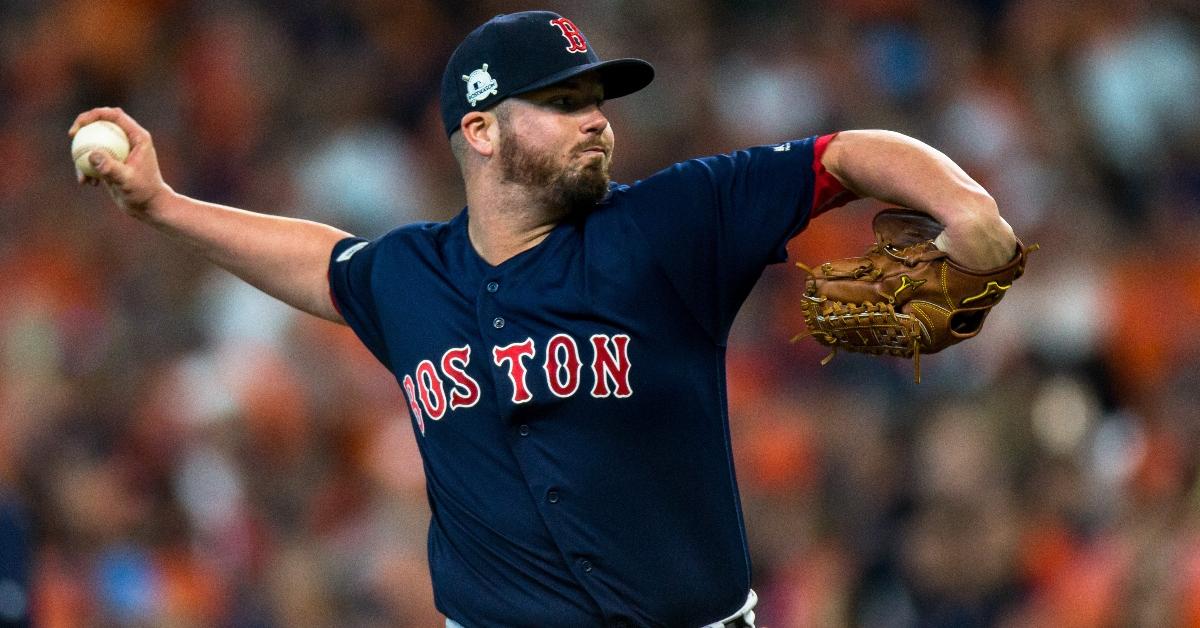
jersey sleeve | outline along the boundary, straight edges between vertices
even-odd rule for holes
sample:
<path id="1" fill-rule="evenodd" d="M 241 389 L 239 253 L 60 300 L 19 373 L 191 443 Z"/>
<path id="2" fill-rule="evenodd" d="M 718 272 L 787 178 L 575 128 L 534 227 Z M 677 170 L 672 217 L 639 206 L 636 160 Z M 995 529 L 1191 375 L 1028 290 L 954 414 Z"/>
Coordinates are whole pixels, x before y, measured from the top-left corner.
<path id="1" fill-rule="evenodd" d="M 679 163 L 623 190 L 628 194 L 631 218 L 644 235 L 665 273 L 699 320 L 719 342 L 723 343 L 738 309 L 767 265 L 787 260 L 786 244 L 817 214 L 855 199 L 821 164 L 820 157 L 833 135 L 757 147 Z"/>
<path id="2" fill-rule="evenodd" d="M 330 295 L 334 306 L 346 322 L 377 359 L 391 370 L 375 300 L 374 277 L 380 242 L 350 236 L 336 243 L 331 253 L 329 272 Z"/>

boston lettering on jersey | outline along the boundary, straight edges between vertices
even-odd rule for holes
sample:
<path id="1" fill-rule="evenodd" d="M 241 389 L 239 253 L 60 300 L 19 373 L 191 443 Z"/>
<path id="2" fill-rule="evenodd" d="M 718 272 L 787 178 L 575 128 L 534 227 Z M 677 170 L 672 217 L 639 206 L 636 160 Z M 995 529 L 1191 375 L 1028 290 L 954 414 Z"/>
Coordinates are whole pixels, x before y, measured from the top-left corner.
<path id="1" fill-rule="evenodd" d="M 419 363 L 414 374 L 405 374 L 402 381 L 412 414 L 421 434 L 425 434 L 425 416 L 436 422 L 457 409 L 474 407 L 481 397 L 480 384 L 466 372 L 473 352 L 469 344 L 445 350 L 437 365 L 427 358 Z M 630 381 L 629 336 L 624 334 L 594 334 L 589 338 L 590 354 L 590 395 L 595 398 L 615 397 L 624 398 L 633 395 Z M 542 348 L 540 367 L 550 392 L 560 398 L 570 398 L 580 390 L 583 377 L 583 359 L 577 342 L 570 334 L 558 333 L 549 339 Z M 512 387 L 510 400 L 514 404 L 526 403 L 534 399 L 528 383 L 529 364 L 536 363 L 539 353 L 532 337 L 521 342 L 492 348 L 492 365 L 502 370 Z"/>

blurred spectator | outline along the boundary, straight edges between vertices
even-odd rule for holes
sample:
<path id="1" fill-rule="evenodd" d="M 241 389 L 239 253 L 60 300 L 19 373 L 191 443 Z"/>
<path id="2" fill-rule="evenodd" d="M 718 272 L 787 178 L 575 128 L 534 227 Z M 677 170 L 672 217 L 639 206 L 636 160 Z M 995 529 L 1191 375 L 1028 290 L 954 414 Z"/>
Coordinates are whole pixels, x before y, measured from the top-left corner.
<path id="1" fill-rule="evenodd" d="M 0 626 L 28 626 L 30 617 L 30 569 L 32 553 L 32 540 L 22 506 L 14 500 L 14 495 L 0 488 Z"/>

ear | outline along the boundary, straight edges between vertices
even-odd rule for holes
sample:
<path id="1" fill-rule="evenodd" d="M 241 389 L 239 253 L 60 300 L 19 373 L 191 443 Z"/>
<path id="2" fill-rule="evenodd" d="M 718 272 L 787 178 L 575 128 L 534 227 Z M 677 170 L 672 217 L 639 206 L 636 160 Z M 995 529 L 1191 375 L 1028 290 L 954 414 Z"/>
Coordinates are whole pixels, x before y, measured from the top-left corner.
<path id="1" fill-rule="evenodd" d="M 474 151 L 484 157 L 490 157 L 495 153 L 498 136 L 498 122 L 494 114 L 486 111 L 482 112 L 471 111 L 464 115 L 460 123 L 460 127 L 463 137 Z"/>

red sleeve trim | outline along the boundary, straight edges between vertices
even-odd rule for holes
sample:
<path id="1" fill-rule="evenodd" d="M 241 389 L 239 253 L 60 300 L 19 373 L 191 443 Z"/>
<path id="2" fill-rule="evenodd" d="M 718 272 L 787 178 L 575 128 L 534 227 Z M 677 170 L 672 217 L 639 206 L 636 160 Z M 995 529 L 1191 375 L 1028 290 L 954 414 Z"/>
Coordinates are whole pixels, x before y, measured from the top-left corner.
<path id="1" fill-rule="evenodd" d="M 815 217 L 826 211 L 846 204 L 860 198 L 852 192 L 848 190 L 830 173 L 826 170 L 822 161 L 822 157 L 830 142 L 836 137 L 837 133 L 818 137 L 814 143 L 813 156 L 814 187 L 813 200 L 810 215 L 810 219 Z"/>

